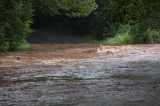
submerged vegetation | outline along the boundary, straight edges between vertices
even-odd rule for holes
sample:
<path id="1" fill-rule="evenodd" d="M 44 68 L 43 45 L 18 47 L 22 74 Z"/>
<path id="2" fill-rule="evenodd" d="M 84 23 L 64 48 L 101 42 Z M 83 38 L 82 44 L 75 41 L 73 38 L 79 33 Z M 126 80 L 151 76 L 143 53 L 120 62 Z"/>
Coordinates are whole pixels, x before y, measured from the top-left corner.
<path id="1" fill-rule="evenodd" d="M 55 30 L 64 31 L 68 31 L 90 35 L 86 38 L 97 40 L 99 40 L 103 43 L 110 44 L 120 44 L 143 43 L 160 43 L 160 1 L 158 0 L 98 0 L 0 0 L 0 51 L 10 51 L 22 49 L 28 47 L 26 40 L 27 37 L 31 31 L 32 28 L 46 27 L 50 27 Z"/>

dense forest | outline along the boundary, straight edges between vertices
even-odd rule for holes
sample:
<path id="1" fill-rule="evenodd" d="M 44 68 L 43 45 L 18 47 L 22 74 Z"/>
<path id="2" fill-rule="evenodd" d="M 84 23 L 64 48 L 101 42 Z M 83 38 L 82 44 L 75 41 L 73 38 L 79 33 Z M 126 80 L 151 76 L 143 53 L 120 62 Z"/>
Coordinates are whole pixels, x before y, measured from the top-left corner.
<path id="1" fill-rule="evenodd" d="M 91 39 L 100 41 L 107 44 L 121 44 L 144 43 L 160 43 L 160 0 L 0 0 L 0 51 L 12 51 L 22 49 L 27 47 L 28 45 L 26 41 L 27 36 L 31 33 L 32 29 L 48 27 L 52 27 L 54 30 L 69 31 L 78 33 L 82 33 L 86 35 Z"/>

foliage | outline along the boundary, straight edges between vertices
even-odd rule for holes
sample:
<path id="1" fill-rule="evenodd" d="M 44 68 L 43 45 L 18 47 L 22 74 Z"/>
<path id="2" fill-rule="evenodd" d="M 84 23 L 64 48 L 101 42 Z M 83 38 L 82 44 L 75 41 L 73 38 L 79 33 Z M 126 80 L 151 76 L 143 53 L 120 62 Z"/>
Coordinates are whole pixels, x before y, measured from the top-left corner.
<path id="1" fill-rule="evenodd" d="M 160 28 L 159 30 L 160 26 L 160 19 L 154 18 L 149 18 L 140 23 L 138 23 L 132 26 L 131 32 L 129 32 L 133 35 L 135 35 L 136 41 L 134 42 L 139 43 L 159 43 L 160 35 Z"/>
<path id="2" fill-rule="evenodd" d="M 109 11 L 111 2 L 111 0 L 96 0 L 96 4 L 97 3 L 99 8 L 94 12 L 92 14 L 90 17 L 91 17 L 90 24 L 91 22 L 90 27 L 90 29 L 89 29 L 91 33 L 94 33 L 92 34 L 97 35 L 98 38 L 102 39 L 107 36 L 108 37 L 110 37 L 114 35 L 116 30 L 115 31 L 116 25 L 116 23 L 112 21 L 111 16 L 111 12 Z"/>
<path id="3" fill-rule="evenodd" d="M 0 3 L 0 38 L 0 51 L 17 50 L 21 49 L 25 47 L 26 47 L 26 38 L 28 34 L 30 31 L 30 26 L 29 26 L 31 22 L 32 12 L 32 8 L 31 1 L 29 0 L 1 0 Z"/>
<path id="4" fill-rule="evenodd" d="M 123 33 L 125 34 L 119 34 L 112 38 L 109 38 L 103 41 L 102 43 L 108 44 L 111 45 L 116 45 L 127 44 L 131 44 L 135 41 L 134 40 L 133 36 L 132 36 L 127 33 Z"/>
<path id="5" fill-rule="evenodd" d="M 105 38 L 107 39 L 103 40 L 103 44 L 104 43 L 112 45 L 116 45 L 119 44 L 117 45 L 122 44 L 130 44 L 135 42 L 135 37 L 134 36 L 130 34 L 130 32 L 132 28 L 132 26 L 128 24 L 126 25 L 121 25 L 117 33 L 114 37 L 110 38 Z"/>
<path id="6" fill-rule="evenodd" d="M 114 45 L 116 44 L 120 45 L 118 44 L 125 44 L 140 43 L 160 43 L 160 30 L 158 29 L 154 29 L 154 27 L 158 27 L 150 23 L 144 22 L 146 23 L 141 23 L 134 25 L 127 24 L 125 25 L 120 25 L 119 29 L 118 29 L 117 33 L 114 37 L 110 38 L 105 38 L 107 39 L 103 40 L 103 43 Z M 149 25 L 150 24 L 152 25 Z"/>
<path id="7" fill-rule="evenodd" d="M 135 23 L 141 22 L 145 20 L 154 14 L 159 11 L 159 9 L 160 1 L 154 0 L 150 1 L 152 0 L 112 0 L 111 5 L 111 6 L 110 10 L 112 14 L 111 15 L 111 16 L 113 20 L 114 21 L 118 22 L 122 24 Z"/>
<path id="8" fill-rule="evenodd" d="M 88 30 L 89 22 L 88 18 L 87 16 L 92 12 L 97 9 L 98 5 L 96 4 L 95 0 L 34 0 L 35 15 L 34 16 L 34 27 L 41 27 L 46 26 L 53 27 L 54 29 L 66 31 L 67 30 L 74 30 L 70 32 L 84 32 Z"/>
<path id="9" fill-rule="evenodd" d="M 121 42 L 116 39 L 122 39 L 123 37 L 125 41 L 127 36 L 128 37 L 131 38 L 127 35 L 133 36 L 134 42 L 135 43 L 146 43 L 157 42 L 157 41 L 152 39 L 152 38 L 156 38 L 152 36 L 156 36 L 157 39 L 160 26 L 160 1 L 154 0 L 153 1 L 147 0 L 97 0 L 97 2 L 99 6 L 98 10 L 93 13 L 92 16 L 91 27 L 91 31 L 95 34 L 99 36 L 101 36 L 102 40 L 104 37 L 106 42 L 106 39 L 110 38 L 110 42 L 114 42 L 113 41 L 116 40 L 115 42 Z M 130 25 L 130 29 L 129 33 L 119 33 L 120 30 L 122 30 L 121 24 L 126 25 L 124 26 Z M 126 30 L 128 30 L 127 27 Z M 126 37 L 124 37 L 125 34 Z M 123 36 L 119 36 L 120 35 L 121 35 Z M 154 35 L 153 33 L 154 31 Z"/>
<path id="10" fill-rule="evenodd" d="M 135 36 L 136 39 L 135 40 L 136 43 L 159 43 L 160 41 L 160 30 L 151 28 L 152 27 L 147 27 L 147 24 L 145 28 L 144 25 L 140 25 L 142 24 L 138 25 L 135 25 L 132 29 L 131 33 Z"/>
<path id="11" fill-rule="evenodd" d="M 83 32 L 91 32 L 87 35 L 93 35 L 93 37 L 89 36 L 89 38 L 100 39 L 106 39 L 104 41 L 110 44 L 118 44 L 123 43 L 121 44 L 132 43 L 159 43 L 160 41 L 160 0 L 0 0 L 0 51 L 17 50 L 26 47 L 26 38 L 30 31 L 30 25 L 32 21 L 32 17 L 34 12 L 34 25 L 38 24 L 41 26 L 46 26 L 48 24 L 55 28 L 60 28 L 62 32 L 67 29 L 76 30 Z"/>
<path id="12" fill-rule="evenodd" d="M 26 43 L 26 40 L 25 40 L 30 31 L 30 24 L 32 21 L 32 15 L 33 11 L 32 7 L 32 3 L 34 3 L 34 14 L 35 23 L 38 22 L 36 23 L 42 22 L 39 24 L 44 24 L 42 20 L 47 20 L 48 23 L 51 23 L 46 19 L 50 19 L 48 17 L 52 18 L 53 20 L 55 15 L 60 15 L 65 18 L 68 18 L 65 16 L 72 17 L 85 17 L 87 16 L 98 7 L 94 0 L 47 0 L 0 0 L 0 50 L 3 51 L 14 50 L 18 50 L 25 47 Z"/>
<path id="13" fill-rule="evenodd" d="M 47 13 L 52 15 L 54 16 L 56 14 L 64 14 L 70 17 L 76 17 L 87 16 L 93 11 L 97 8 L 97 3 L 96 5 L 95 0 L 35 0 L 36 8 L 43 13 Z"/>
<path id="14" fill-rule="evenodd" d="M 145 32 L 146 38 L 146 42 L 148 43 L 152 43 L 157 42 L 155 43 L 160 43 L 160 31 L 153 30 L 151 29 L 147 29 L 146 34 Z"/>

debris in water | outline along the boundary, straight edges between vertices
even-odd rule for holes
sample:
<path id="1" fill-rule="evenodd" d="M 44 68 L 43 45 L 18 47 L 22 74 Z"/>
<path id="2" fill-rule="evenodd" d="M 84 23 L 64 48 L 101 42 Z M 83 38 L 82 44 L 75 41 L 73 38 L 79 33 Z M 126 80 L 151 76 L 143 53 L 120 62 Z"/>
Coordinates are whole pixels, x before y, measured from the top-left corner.
<path id="1" fill-rule="evenodd" d="M 21 60 L 21 57 L 19 56 L 16 57 L 17 60 Z"/>

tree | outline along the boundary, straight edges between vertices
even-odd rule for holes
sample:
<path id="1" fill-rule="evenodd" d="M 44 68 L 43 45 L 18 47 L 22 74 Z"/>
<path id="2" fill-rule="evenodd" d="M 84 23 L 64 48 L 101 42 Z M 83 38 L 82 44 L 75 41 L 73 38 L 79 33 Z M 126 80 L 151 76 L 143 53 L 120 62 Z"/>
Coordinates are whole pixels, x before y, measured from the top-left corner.
<path id="1" fill-rule="evenodd" d="M 37 10 L 38 11 L 44 14 L 50 14 L 54 16 L 54 15 L 59 14 L 64 14 L 70 17 L 78 17 L 87 16 L 93 11 L 97 8 L 97 4 L 96 4 L 95 0 L 35 0 L 34 3 Z"/>
<path id="2" fill-rule="evenodd" d="M 97 36 L 98 39 L 103 39 L 105 37 L 110 37 L 114 35 L 116 26 L 116 22 L 114 20 L 113 22 L 112 16 L 111 18 L 112 12 L 110 11 L 111 7 L 111 4 L 112 0 L 96 0 L 96 4 L 97 3 L 99 8 L 94 12 L 92 14 L 90 17 L 91 17 L 90 24 L 91 22 L 90 27 L 90 32 Z"/>
<path id="3" fill-rule="evenodd" d="M 134 28 L 131 28 L 131 32 L 135 32 L 133 33 L 139 36 L 141 34 L 140 39 L 142 39 L 141 43 L 142 42 L 144 42 L 143 40 L 144 38 L 142 37 L 150 36 L 151 33 L 148 33 L 150 28 L 154 30 L 157 29 L 155 30 L 159 29 L 160 25 L 159 22 L 160 24 L 160 1 L 158 0 L 115 0 L 97 0 L 96 3 L 97 3 L 99 7 L 96 11 L 92 13 L 91 18 L 91 23 L 90 28 L 91 32 L 101 38 L 108 37 L 112 37 L 116 35 L 119 31 L 120 30 L 124 28 L 119 28 L 125 26 L 123 27 L 129 26 Z M 157 31 L 157 35 L 158 37 L 158 33 Z"/>
<path id="4" fill-rule="evenodd" d="M 33 21 L 31 20 L 32 14 L 32 7 L 31 0 L 0 0 L 0 51 L 17 50 L 18 50 L 25 47 L 26 45 L 26 38 L 28 34 L 30 31 L 30 23 Z"/>
<path id="5" fill-rule="evenodd" d="M 130 22 L 140 22 L 149 18 L 157 12 L 159 12 L 160 10 L 160 6 L 159 8 L 160 2 L 159 0 L 151 0 L 153 1 L 149 0 L 112 0 L 111 5 L 110 11 L 112 12 L 112 16 L 113 20 L 123 24 L 126 24 Z"/>
<path id="6" fill-rule="evenodd" d="M 83 17 L 87 16 L 93 11 L 97 8 L 97 3 L 96 5 L 95 0 L 0 0 L 0 51 L 17 50 L 18 50 L 25 47 L 26 45 L 26 38 L 28 35 L 30 31 L 30 25 L 32 21 L 32 15 L 33 11 L 32 4 L 33 2 L 34 8 L 34 12 L 36 15 L 39 14 L 43 17 L 45 15 L 49 16 L 53 16 L 58 14 L 65 15 L 69 17 Z M 37 19 L 37 17 L 34 19 L 38 20 L 39 16 Z"/>

